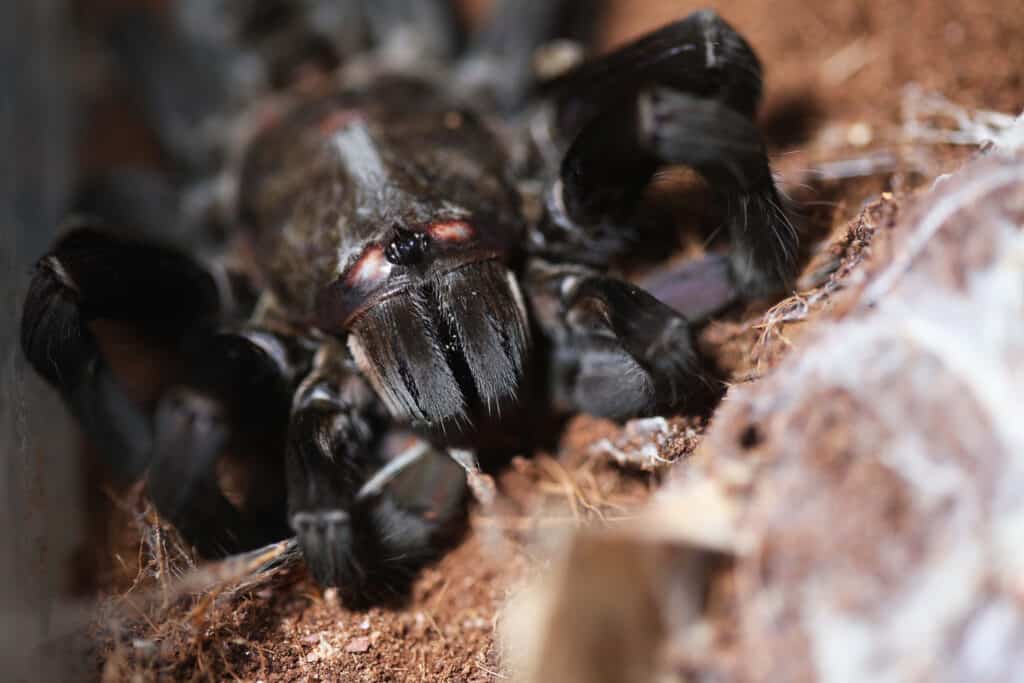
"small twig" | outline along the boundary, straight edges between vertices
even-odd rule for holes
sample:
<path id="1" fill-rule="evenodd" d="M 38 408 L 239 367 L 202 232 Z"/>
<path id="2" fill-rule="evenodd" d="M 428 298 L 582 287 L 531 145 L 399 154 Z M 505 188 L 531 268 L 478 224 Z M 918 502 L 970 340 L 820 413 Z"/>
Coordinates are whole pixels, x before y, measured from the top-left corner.
<path id="1" fill-rule="evenodd" d="M 423 611 L 424 614 L 428 622 L 437 633 L 440 637 L 442 641 L 446 646 L 449 645 L 446 637 L 437 624 L 432 614 L 428 611 Z"/>

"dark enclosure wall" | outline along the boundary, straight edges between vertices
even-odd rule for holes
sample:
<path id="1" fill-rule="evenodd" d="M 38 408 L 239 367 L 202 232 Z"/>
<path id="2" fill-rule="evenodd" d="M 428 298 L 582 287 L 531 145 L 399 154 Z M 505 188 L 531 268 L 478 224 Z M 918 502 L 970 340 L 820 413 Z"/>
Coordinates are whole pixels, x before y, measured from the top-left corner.
<path id="1" fill-rule="evenodd" d="M 76 437 L 68 417 L 54 395 L 26 368 L 18 343 L 18 318 L 31 264 L 44 251 L 56 232 L 71 179 L 73 96 L 68 84 L 74 66 L 67 31 L 67 3 L 60 0 L 11 0 L 0 4 L 0 138 L 3 142 L 0 157 L 0 413 L 0 670 L 7 681 L 70 680 L 78 677 L 68 668 L 70 604 L 68 562 L 81 537 L 78 490 L 80 479 L 77 463 L 66 458 Z"/>

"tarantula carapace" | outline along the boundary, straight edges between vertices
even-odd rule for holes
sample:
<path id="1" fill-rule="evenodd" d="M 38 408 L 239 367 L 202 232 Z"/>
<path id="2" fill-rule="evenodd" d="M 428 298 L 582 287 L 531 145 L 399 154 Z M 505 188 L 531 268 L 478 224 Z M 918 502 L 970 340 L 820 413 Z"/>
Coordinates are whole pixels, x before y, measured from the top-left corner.
<path id="1" fill-rule="evenodd" d="M 464 507 L 465 475 L 444 452 L 455 449 L 462 466 L 472 466 L 471 449 L 490 449 L 504 422 L 523 438 L 523 413 L 577 410 L 618 419 L 685 408 L 702 382 L 691 325 L 740 298 L 782 292 L 793 274 L 796 236 L 781 203 L 753 117 L 761 92 L 760 66 L 748 43 L 712 11 L 698 12 L 609 53 L 541 78 L 536 74 L 571 52 L 563 40 L 594 5 L 566 0 L 504 0 L 484 28 L 462 42 L 453 10 L 442 0 L 260 2 L 181 2 L 174 22 L 132 15 L 111 30 L 111 45 L 174 163 L 172 179 L 137 170 L 112 172 L 90 184 L 78 206 L 81 218 L 37 264 L 24 308 L 21 342 L 29 362 L 56 388 L 120 480 L 145 479 L 152 502 L 204 556 L 232 553 L 294 534 L 314 577 L 354 601 L 384 596 L 433 553 Z M 665 226 L 645 211 L 647 186 L 659 169 L 686 165 L 705 177 L 732 245 L 727 255 L 709 255 L 657 280 L 651 292 L 615 276 L 615 263 L 663 236 Z M 103 355 L 90 322 L 103 317 L 127 321 L 176 346 L 188 367 L 152 407 L 129 400 Z M 239 492 L 226 492 L 215 464 L 229 450 L 244 462 Z"/>

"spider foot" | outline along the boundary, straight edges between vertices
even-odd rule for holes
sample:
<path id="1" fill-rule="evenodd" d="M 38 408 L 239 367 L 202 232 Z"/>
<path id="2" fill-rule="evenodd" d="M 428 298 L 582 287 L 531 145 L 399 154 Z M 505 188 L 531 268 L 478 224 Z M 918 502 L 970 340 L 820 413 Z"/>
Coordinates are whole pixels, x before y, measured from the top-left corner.
<path id="1" fill-rule="evenodd" d="M 188 389 L 178 388 L 167 393 L 160 402 L 154 414 L 154 445 L 151 462 L 146 478 L 146 490 L 155 507 L 203 557 L 219 557 L 255 547 L 258 543 L 248 542 L 245 524 L 241 514 L 224 496 L 217 485 L 214 470 L 216 461 L 229 436 L 229 430 L 221 406 L 213 399 Z"/>
<path id="2" fill-rule="evenodd" d="M 449 531 L 453 532 L 462 516 L 465 480 L 459 468 L 446 456 L 408 433 L 388 432 L 372 393 L 359 376 L 344 366 L 322 361 L 300 387 L 290 428 L 287 461 L 290 521 L 313 577 L 324 586 L 337 586 L 343 598 L 350 607 L 403 598 L 417 569 L 437 553 Z M 388 449 L 397 442 L 405 448 Z"/>
<path id="3" fill-rule="evenodd" d="M 352 532 L 351 519 L 347 510 L 335 509 L 324 509 L 301 510 L 293 513 L 290 521 L 310 572 L 316 581 L 323 586 L 336 586 L 343 582 L 343 577 L 354 575 L 360 579 L 364 579 L 362 568 L 352 551 Z"/>
<path id="4" fill-rule="evenodd" d="M 529 288 L 542 326 L 555 344 L 553 376 L 557 401 L 563 407 L 573 408 L 604 417 L 619 419 L 682 407 L 704 390 L 704 382 L 687 320 L 645 291 L 629 283 L 574 268 L 560 268 L 537 262 L 530 267 Z"/>
<path id="5" fill-rule="evenodd" d="M 287 535 L 280 455 L 287 423 L 289 405 L 288 383 L 290 359 L 269 332 L 250 330 L 243 334 L 219 334 L 204 338 L 190 365 L 186 384 L 171 388 L 162 397 L 153 415 L 153 448 L 146 478 L 147 492 L 156 507 L 204 557 L 216 557 L 258 547 Z M 237 506 L 229 500 L 217 469 L 232 473 L 226 480 L 243 505 Z M 226 469 L 217 467 L 222 456 L 235 461 Z"/>

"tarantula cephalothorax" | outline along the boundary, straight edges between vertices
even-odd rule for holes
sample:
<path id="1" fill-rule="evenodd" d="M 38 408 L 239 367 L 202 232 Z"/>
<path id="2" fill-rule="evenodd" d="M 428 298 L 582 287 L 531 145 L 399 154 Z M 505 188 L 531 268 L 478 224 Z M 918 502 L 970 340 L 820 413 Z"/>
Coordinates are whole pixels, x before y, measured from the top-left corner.
<path id="1" fill-rule="evenodd" d="M 488 448 L 499 423 L 524 412 L 580 410 L 616 419 L 683 408 L 700 381 L 691 323 L 737 299 L 784 290 L 793 272 L 796 234 L 784 213 L 753 117 L 761 91 L 760 65 L 747 43 L 712 11 L 699 12 L 613 51 L 542 80 L 535 65 L 541 47 L 579 27 L 594 5 L 566 0 L 506 0 L 463 48 L 453 10 L 442 0 L 207 2 L 177 2 L 174 22 L 128 16 L 112 30 L 111 45 L 174 164 L 172 178 L 126 169 L 94 180 L 77 208 L 104 219 L 80 221 L 37 263 L 24 309 L 21 343 L 31 364 L 56 388 L 120 480 L 145 479 L 152 502 L 207 557 L 253 547 L 294 534 L 314 577 L 354 600 L 385 597 L 429 555 L 463 508 L 465 478 L 444 449 Z M 656 281 L 651 293 L 612 275 L 616 263 L 664 231 L 644 210 L 645 188 L 659 168 L 687 165 L 706 178 L 732 244 L 727 256 L 708 256 Z M 152 407 L 129 400 L 102 353 L 91 322 L 102 317 L 130 322 L 178 349 L 186 367 Z M 226 452 L 243 464 L 228 488 L 215 466 Z"/>

